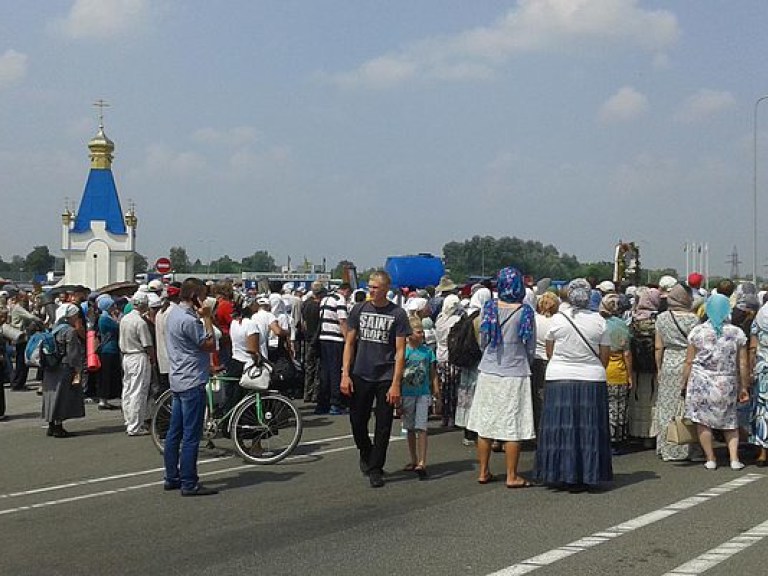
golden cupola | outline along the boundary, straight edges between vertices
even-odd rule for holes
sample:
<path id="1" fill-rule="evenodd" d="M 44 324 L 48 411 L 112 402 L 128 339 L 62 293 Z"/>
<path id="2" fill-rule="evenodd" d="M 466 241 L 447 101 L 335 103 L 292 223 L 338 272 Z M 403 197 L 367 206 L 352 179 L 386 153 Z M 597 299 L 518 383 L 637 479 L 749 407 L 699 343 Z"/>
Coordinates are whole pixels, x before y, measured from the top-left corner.
<path id="1" fill-rule="evenodd" d="M 89 141 L 88 146 L 90 151 L 91 169 L 111 169 L 115 144 L 105 135 L 103 124 L 100 124 L 97 134 Z"/>

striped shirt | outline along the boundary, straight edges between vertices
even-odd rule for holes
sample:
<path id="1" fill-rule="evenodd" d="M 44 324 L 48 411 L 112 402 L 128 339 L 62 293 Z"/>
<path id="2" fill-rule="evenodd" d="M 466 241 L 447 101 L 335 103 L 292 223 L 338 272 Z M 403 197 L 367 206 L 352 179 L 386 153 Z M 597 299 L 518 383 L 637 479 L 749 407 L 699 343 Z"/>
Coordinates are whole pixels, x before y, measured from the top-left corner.
<path id="1" fill-rule="evenodd" d="M 344 342 L 344 336 L 341 330 L 341 321 L 346 321 L 347 317 L 347 309 L 345 300 L 342 295 L 333 294 L 324 298 L 321 302 L 319 315 L 320 325 L 319 340 L 324 341 Z"/>

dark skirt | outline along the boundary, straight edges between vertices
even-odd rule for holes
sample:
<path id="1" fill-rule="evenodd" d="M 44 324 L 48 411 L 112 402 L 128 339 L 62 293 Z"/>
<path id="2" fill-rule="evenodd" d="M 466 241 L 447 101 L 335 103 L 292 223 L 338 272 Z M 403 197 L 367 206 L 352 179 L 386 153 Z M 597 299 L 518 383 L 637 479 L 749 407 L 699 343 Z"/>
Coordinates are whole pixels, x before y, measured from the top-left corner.
<path id="1" fill-rule="evenodd" d="M 539 481 L 549 484 L 595 485 L 613 479 L 612 468 L 607 387 L 605 382 L 598 382 L 567 380 L 547 381 L 536 452 L 536 476 Z"/>
<path id="2" fill-rule="evenodd" d="M 122 397 L 122 370 L 120 354 L 102 353 L 99 355 L 101 363 L 101 368 L 98 373 L 90 376 L 96 380 L 96 396 L 100 399 L 107 400 L 118 399 Z"/>

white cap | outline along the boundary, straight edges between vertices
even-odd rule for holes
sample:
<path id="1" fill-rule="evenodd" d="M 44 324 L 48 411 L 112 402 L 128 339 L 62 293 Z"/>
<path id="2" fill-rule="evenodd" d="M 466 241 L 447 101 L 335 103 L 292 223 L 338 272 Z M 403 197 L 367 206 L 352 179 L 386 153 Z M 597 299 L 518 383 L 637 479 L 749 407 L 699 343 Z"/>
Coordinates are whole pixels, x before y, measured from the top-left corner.
<path id="1" fill-rule="evenodd" d="M 597 289 L 604 293 L 615 292 L 615 285 L 611 280 L 606 280 L 601 282 L 597 285 Z"/>
<path id="2" fill-rule="evenodd" d="M 164 286 L 162 281 L 158 279 L 152 279 L 148 284 L 148 289 L 153 292 L 160 292 L 163 290 Z"/>
<path id="3" fill-rule="evenodd" d="M 148 294 L 148 304 L 150 308 L 158 308 L 162 306 L 163 302 L 162 298 L 157 294 L 153 292 Z"/>
<path id="4" fill-rule="evenodd" d="M 659 283 L 659 287 L 661 291 L 667 292 L 678 283 L 677 279 L 669 275 L 665 275 L 660 278 Z"/>

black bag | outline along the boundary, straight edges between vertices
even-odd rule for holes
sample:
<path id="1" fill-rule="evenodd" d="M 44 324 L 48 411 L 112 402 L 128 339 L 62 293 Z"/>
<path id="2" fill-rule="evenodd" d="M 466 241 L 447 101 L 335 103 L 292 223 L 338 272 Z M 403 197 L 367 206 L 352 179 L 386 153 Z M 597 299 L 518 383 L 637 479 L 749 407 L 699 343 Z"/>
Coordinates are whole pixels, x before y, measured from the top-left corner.
<path id="1" fill-rule="evenodd" d="M 482 357 L 482 351 L 478 344 L 474 328 L 474 320 L 480 312 L 476 311 L 469 315 L 465 315 L 450 329 L 447 340 L 448 353 L 449 363 L 462 368 L 473 368 L 479 363 Z"/>
<path id="2" fill-rule="evenodd" d="M 655 333 L 653 321 L 640 321 L 634 323 L 630 326 L 631 340 L 630 346 L 632 354 L 633 366 L 633 371 L 644 373 L 656 373 L 655 350 Z"/>
<path id="3" fill-rule="evenodd" d="M 284 339 L 280 337 L 278 348 L 269 350 L 269 361 L 272 366 L 271 385 L 270 387 L 286 395 L 293 396 L 297 389 L 297 384 L 299 380 L 299 371 L 287 350 Z"/>

